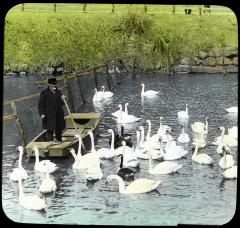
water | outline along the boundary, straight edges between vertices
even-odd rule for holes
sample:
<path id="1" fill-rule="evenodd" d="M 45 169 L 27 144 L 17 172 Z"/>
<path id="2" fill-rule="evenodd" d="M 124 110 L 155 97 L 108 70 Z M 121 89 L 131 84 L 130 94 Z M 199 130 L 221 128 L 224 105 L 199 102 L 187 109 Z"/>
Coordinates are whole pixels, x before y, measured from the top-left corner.
<path id="1" fill-rule="evenodd" d="M 214 158 L 214 166 L 206 166 L 195 163 L 191 161 L 192 147 L 190 143 L 183 146 L 189 151 L 187 156 L 177 161 L 184 166 L 177 173 L 170 175 L 159 175 L 155 176 L 148 174 L 148 160 L 140 160 L 140 170 L 136 173 L 135 178 L 143 177 L 163 180 L 157 190 L 150 193 L 135 195 L 121 195 L 118 191 L 118 186 L 115 181 L 111 182 L 106 186 L 105 179 L 107 175 L 116 173 L 121 159 L 116 157 L 113 161 L 106 161 L 103 166 L 104 179 L 93 183 L 85 182 L 84 173 L 72 169 L 73 158 L 71 156 L 59 159 L 51 159 L 61 168 L 52 175 L 57 184 L 57 190 L 54 194 L 42 197 L 46 199 L 48 206 L 45 212 L 32 211 L 22 208 L 18 201 L 18 185 L 9 181 L 9 174 L 17 164 L 18 154 L 16 150 L 18 143 L 17 133 L 14 121 L 3 122 L 2 199 L 3 210 L 8 218 L 16 222 L 24 223 L 57 224 L 132 225 L 158 225 L 197 224 L 220 225 L 230 221 L 235 214 L 237 191 L 237 180 L 224 180 L 218 163 L 220 156 L 216 151 L 216 147 L 210 144 L 221 132 L 218 127 L 223 126 L 227 128 L 237 125 L 237 118 L 225 113 L 224 109 L 233 106 L 238 106 L 238 79 L 236 74 L 225 75 L 208 75 L 202 74 L 186 75 L 182 74 L 177 76 L 153 74 L 149 74 L 144 77 L 139 77 L 134 80 L 130 79 L 123 80 L 118 87 L 114 89 L 114 96 L 110 100 L 98 105 L 92 104 L 90 95 L 87 103 L 78 110 L 83 112 L 94 111 L 102 112 L 102 119 L 99 125 L 99 130 L 95 140 L 95 148 L 108 147 L 110 135 L 106 132 L 108 128 L 118 131 L 120 127 L 112 117 L 111 113 L 117 110 L 117 104 L 129 102 L 128 113 L 141 118 L 139 122 L 125 125 L 125 131 L 134 134 L 138 126 L 143 126 L 146 134 L 147 128 L 146 120 L 150 118 L 152 125 L 152 134 L 155 134 L 159 126 L 159 117 L 163 116 L 164 123 L 172 127 L 171 135 L 176 139 L 181 132 L 182 127 L 177 118 L 177 112 L 185 109 L 185 104 L 189 103 L 189 114 L 190 118 L 186 126 L 187 131 L 192 140 L 191 122 L 199 121 L 204 122 L 207 116 L 209 120 L 209 131 L 207 141 L 209 146 L 201 150 Z M 36 79 L 28 79 L 24 77 L 4 79 L 4 100 L 36 92 L 36 87 L 31 84 Z M 41 195 L 38 189 L 42 176 L 33 171 L 34 160 L 23 156 L 23 165 L 28 172 L 29 178 L 23 182 L 25 193 L 33 193 Z M 140 83 L 145 83 L 145 90 L 152 89 L 160 92 L 156 99 L 140 99 Z M 41 130 L 41 124 L 33 124 L 34 118 L 25 119 L 29 134 L 34 135 L 34 128 L 38 127 L 37 131 Z M 235 161 L 237 162 L 237 147 L 231 147 Z M 135 145 L 136 136 L 134 135 L 132 139 Z M 35 122 L 39 121 L 36 116 Z"/>

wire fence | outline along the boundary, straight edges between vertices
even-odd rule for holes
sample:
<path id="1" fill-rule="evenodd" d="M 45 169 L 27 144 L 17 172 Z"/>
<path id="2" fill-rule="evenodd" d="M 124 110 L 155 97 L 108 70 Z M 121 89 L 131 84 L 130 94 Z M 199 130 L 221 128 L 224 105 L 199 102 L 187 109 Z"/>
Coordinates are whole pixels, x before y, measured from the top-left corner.
<path id="1" fill-rule="evenodd" d="M 90 4 L 84 3 L 80 4 L 54 3 L 23 3 L 16 6 L 11 9 L 12 11 L 29 12 L 64 12 L 101 13 L 125 13 L 129 11 L 134 11 L 153 14 L 169 13 L 176 14 L 198 14 L 202 15 L 207 14 L 230 14 L 234 12 L 230 9 L 224 6 L 206 5 L 162 5 L 140 4 Z"/>

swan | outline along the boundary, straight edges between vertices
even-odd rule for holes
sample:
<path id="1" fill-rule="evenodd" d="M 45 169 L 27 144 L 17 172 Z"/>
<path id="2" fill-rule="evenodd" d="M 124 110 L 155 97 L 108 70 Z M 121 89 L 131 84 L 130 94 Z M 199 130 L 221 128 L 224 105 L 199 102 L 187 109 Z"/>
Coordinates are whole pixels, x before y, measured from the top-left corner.
<path id="1" fill-rule="evenodd" d="M 118 171 L 117 170 L 117 175 L 123 178 L 133 178 L 135 173 L 136 173 L 135 171 L 127 167 L 123 167 L 123 155 L 121 154 L 117 156 L 121 156 L 121 161 Z"/>
<path id="2" fill-rule="evenodd" d="M 222 174 L 225 178 L 229 179 L 233 179 L 237 178 L 237 166 L 235 165 L 236 166 L 232 166 L 232 167 L 225 170 Z"/>
<path id="3" fill-rule="evenodd" d="M 72 155 L 74 159 L 74 162 L 72 166 L 73 169 L 84 169 L 88 167 L 84 167 L 82 168 L 79 163 L 80 163 L 80 162 L 76 154 L 74 149 L 73 148 L 69 148 L 69 150 Z"/>
<path id="4" fill-rule="evenodd" d="M 159 91 L 150 90 L 144 91 L 145 87 L 144 83 L 143 85 L 142 83 L 141 86 L 142 87 L 141 94 L 142 98 L 144 96 L 148 96 L 148 97 L 157 95 L 159 92 Z"/>
<path id="5" fill-rule="evenodd" d="M 127 105 L 128 107 L 129 103 L 125 103 L 125 109 L 124 110 L 126 115 L 128 115 L 128 110 Z"/>
<path id="6" fill-rule="evenodd" d="M 228 128 L 228 136 L 234 138 L 234 139 L 238 139 L 238 127 L 236 126 L 231 127 L 233 128 Z"/>
<path id="7" fill-rule="evenodd" d="M 228 154 L 225 153 L 228 151 L 230 151 L 228 147 L 227 149 L 224 145 L 223 147 L 223 156 L 219 161 L 219 165 L 221 168 L 222 169 L 226 169 L 231 168 L 234 164 L 235 163 L 232 155 Z"/>
<path id="8" fill-rule="evenodd" d="M 176 162 L 166 161 L 161 162 L 154 167 L 153 168 L 152 162 L 152 158 L 151 154 L 147 154 L 149 155 L 149 167 L 148 172 L 153 175 L 158 174 L 168 174 L 173 173 L 177 171 L 181 168 L 182 168 L 182 165 L 177 164 Z"/>
<path id="9" fill-rule="evenodd" d="M 44 200 L 39 197 L 40 196 L 34 195 L 30 195 L 26 196 L 24 193 L 22 184 L 22 180 L 20 177 L 18 181 L 19 185 L 19 201 L 20 205 L 27 209 L 36 210 L 42 210 L 46 208 L 47 206 Z"/>
<path id="10" fill-rule="evenodd" d="M 151 139 L 151 121 L 150 120 L 146 120 L 146 122 L 148 125 L 148 131 L 146 137 L 146 139 L 147 141 Z"/>
<path id="11" fill-rule="evenodd" d="M 156 149 L 160 149 L 160 146 L 158 142 L 159 138 L 158 134 L 157 137 L 152 137 L 148 140 L 144 141 L 144 130 L 143 126 L 139 126 L 139 129 L 141 133 L 140 146 L 141 149 L 143 149 L 143 151 L 151 150 Z M 148 160 L 148 157 L 147 158 Z"/>
<path id="12" fill-rule="evenodd" d="M 91 181 L 99 180 L 103 178 L 103 173 L 99 162 L 99 164 L 94 165 L 96 166 L 89 166 L 85 175 L 86 180 Z"/>
<path id="13" fill-rule="evenodd" d="M 163 155 L 163 159 L 166 160 L 176 160 L 181 158 L 187 154 L 189 152 L 186 150 L 181 146 L 177 146 L 175 141 L 170 141 L 168 138 L 167 143 L 167 144 L 165 148 L 165 153 Z M 168 132 L 167 135 L 168 137 Z"/>
<path id="14" fill-rule="evenodd" d="M 166 129 L 167 131 L 170 127 L 168 125 L 164 125 L 163 122 L 163 117 L 160 117 L 160 124 L 157 134 L 160 136 L 164 136 L 166 132 Z"/>
<path id="15" fill-rule="evenodd" d="M 35 161 L 34 170 L 39 172 L 44 173 L 46 172 L 45 166 L 45 162 L 48 160 L 42 160 L 40 163 L 39 158 L 39 153 L 38 149 L 36 145 L 34 145 L 33 150 L 34 148 L 35 156 Z M 57 165 L 49 160 L 47 161 L 49 161 L 48 165 L 49 169 L 49 173 L 53 173 L 60 168 L 58 167 L 57 166 Z"/>
<path id="16" fill-rule="evenodd" d="M 207 165 L 209 165 L 213 163 L 213 159 L 208 155 L 204 153 L 198 154 L 198 143 L 195 148 L 194 152 L 192 156 L 192 160 L 197 163 Z"/>
<path id="17" fill-rule="evenodd" d="M 138 159 L 137 152 L 136 154 L 133 148 L 130 149 L 132 150 L 126 150 L 126 142 L 124 141 L 122 141 L 123 149 L 122 147 L 123 161 L 123 166 L 126 167 L 139 167 L 140 163 Z"/>
<path id="18" fill-rule="evenodd" d="M 208 132 L 208 117 L 206 117 L 206 121 L 205 124 L 201 122 L 194 122 L 194 124 L 191 124 L 191 127 L 194 132 L 202 134 L 207 134 Z"/>
<path id="19" fill-rule="evenodd" d="M 95 101 L 100 101 L 104 100 L 103 93 L 102 91 L 97 91 L 97 90 L 95 87 L 94 92 L 95 92 L 92 100 Z"/>
<path id="20" fill-rule="evenodd" d="M 238 107 L 236 106 L 235 106 L 225 109 L 228 113 L 237 114 L 238 114 Z"/>
<path id="21" fill-rule="evenodd" d="M 49 163 L 50 161 L 48 160 L 46 161 L 45 162 L 45 170 L 46 176 L 44 180 L 42 182 L 39 188 L 39 191 L 42 193 L 48 193 L 55 192 L 57 187 L 56 184 L 55 179 L 54 181 L 51 177 L 50 179 L 49 170 Z"/>
<path id="22" fill-rule="evenodd" d="M 28 175 L 26 171 L 23 167 L 22 164 L 23 148 L 24 147 L 20 146 L 18 148 L 17 146 L 17 150 L 21 153 L 19 155 L 18 168 L 14 168 L 11 174 L 10 175 L 10 180 L 13 181 L 18 181 L 19 178 L 24 180 L 28 178 Z"/>
<path id="23" fill-rule="evenodd" d="M 104 99 L 109 98 L 113 96 L 113 92 L 109 91 L 105 91 L 105 86 L 101 86 L 102 91 L 102 95 Z"/>
<path id="24" fill-rule="evenodd" d="M 110 148 L 101 148 L 97 151 L 99 158 L 108 159 L 113 159 L 113 158 L 116 154 L 115 155 L 114 144 L 114 131 L 112 129 L 108 129 L 108 133 L 111 133 L 111 137 L 112 137 L 111 141 L 111 145 Z"/>
<path id="25" fill-rule="evenodd" d="M 190 138 L 188 134 L 184 131 L 184 126 L 182 129 L 182 132 L 179 136 L 177 140 L 178 142 L 182 143 L 186 143 L 190 141 Z"/>
<path id="26" fill-rule="evenodd" d="M 115 117 L 118 118 L 120 117 L 120 114 L 124 116 L 125 113 L 122 109 L 122 105 L 120 104 L 118 106 L 119 108 L 120 109 L 111 114 Z"/>
<path id="27" fill-rule="evenodd" d="M 178 114 L 178 118 L 181 118 L 185 119 L 189 118 L 188 109 L 188 104 L 186 104 L 186 110 L 184 111 L 180 111 L 176 114 Z"/>
<path id="28" fill-rule="evenodd" d="M 151 191 L 157 188 L 161 182 L 160 180 L 153 180 L 144 178 L 140 178 L 132 182 L 126 187 L 124 182 L 122 178 L 120 176 L 116 175 L 108 175 L 106 179 L 106 183 L 107 183 L 112 180 L 117 180 L 119 184 L 119 193 L 122 194 L 137 194 L 146 193 Z"/>
<path id="29" fill-rule="evenodd" d="M 126 115 L 126 112 L 124 115 L 123 112 L 124 111 L 120 110 L 120 114 L 117 118 L 117 122 L 120 123 L 132 123 L 140 120 L 142 118 L 138 118 L 132 115 Z"/>

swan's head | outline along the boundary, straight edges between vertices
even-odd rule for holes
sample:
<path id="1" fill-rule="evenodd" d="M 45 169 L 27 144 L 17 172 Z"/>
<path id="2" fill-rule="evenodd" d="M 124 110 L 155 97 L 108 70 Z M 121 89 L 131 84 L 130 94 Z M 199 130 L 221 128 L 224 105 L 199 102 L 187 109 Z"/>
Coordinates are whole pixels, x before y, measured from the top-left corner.
<path id="1" fill-rule="evenodd" d="M 37 152 L 38 152 L 38 149 L 36 145 L 34 145 L 33 148 L 34 151 Z"/>
<path id="2" fill-rule="evenodd" d="M 104 87 L 106 86 L 101 86 L 102 89 L 106 88 Z"/>
<path id="3" fill-rule="evenodd" d="M 69 148 L 69 152 L 72 154 L 76 153 L 75 152 L 74 148 Z"/>
<path id="4" fill-rule="evenodd" d="M 143 131 L 144 130 L 143 126 L 139 126 L 140 131 Z"/>
<path id="5" fill-rule="evenodd" d="M 122 105 L 120 104 L 117 106 L 120 108 L 122 108 Z"/>
<path id="6" fill-rule="evenodd" d="M 74 137 L 75 138 L 80 138 L 80 135 L 79 134 L 75 134 Z"/>
<path id="7" fill-rule="evenodd" d="M 23 146 L 18 146 L 17 149 L 19 152 L 23 152 Z"/>
<path id="8" fill-rule="evenodd" d="M 188 106 L 188 103 L 185 105 Z"/>
<path id="9" fill-rule="evenodd" d="M 150 120 L 146 120 L 146 124 L 147 122 L 150 126 L 151 123 Z"/>
<path id="10" fill-rule="evenodd" d="M 89 136 L 93 135 L 92 131 L 90 129 L 88 132 L 88 135 L 91 135 Z"/>
<path id="11" fill-rule="evenodd" d="M 142 86 L 144 86 L 143 82 L 141 85 Z"/>
<path id="12" fill-rule="evenodd" d="M 125 103 L 125 106 L 128 106 L 129 104 L 130 103 Z"/>
<path id="13" fill-rule="evenodd" d="M 94 90 L 95 94 L 97 92 L 97 88 L 95 88 Z"/>
<path id="14" fill-rule="evenodd" d="M 112 129 L 108 129 L 107 131 L 108 133 L 112 133 L 114 131 Z"/>
<path id="15" fill-rule="evenodd" d="M 124 141 L 122 141 L 122 145 L 125 146 L 126 146 L 126 142 Z"/>
<path id="16" fill-rule="evenodd" d="M 218 128 L 222 131 L 225 131 L 225 127 L 222 126 Z"/>

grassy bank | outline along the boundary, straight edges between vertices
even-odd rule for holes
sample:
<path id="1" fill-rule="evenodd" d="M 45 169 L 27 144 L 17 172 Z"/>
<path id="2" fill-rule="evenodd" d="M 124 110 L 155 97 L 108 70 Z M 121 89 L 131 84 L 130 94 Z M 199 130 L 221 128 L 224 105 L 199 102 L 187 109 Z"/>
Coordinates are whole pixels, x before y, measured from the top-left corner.
<path id="1" fill-rule="evenodd" d="M 181 59 L 186 56 L 191 57 L 200 50 L 208 50 L 214 47 L 231 46 L 236 48 L 238 43 L 237 22 L 235 14 L 224 8 L 226 14 L 192 15 L 165 13 L 144 13 L 142 10 L 134 9 L 128 5 L 125 6 L 128 10 L 115 13 L 101 13 L 97 12 L 87 13 L 71 10 L 66 7 L 61 12 L 59 4 L 56 12 L 50 11 L 21 11 L 19 6 L 10 10 L 5 19 L 4 50 L 4 62 L 5 72 L 9 69 L 14 70 L 23 70 L 27 68 L 32 71 L 38 72 L 49 67 L 53 64 L 64 63 L 64 67 L 70 69 L 77 69 L 83 67 L 95 65 L 109 61 L 113 59 L 120 58 L 125 62 L 130 64 L 135 60 L 144 70 L 149 69 L 162 68 L 173 65 L 178 64 Z M 156 10 L 148 7 L 149 12 Z M 111 4 L 108 4 L 109 9 L 105 8 L 109 11 Z"/>

